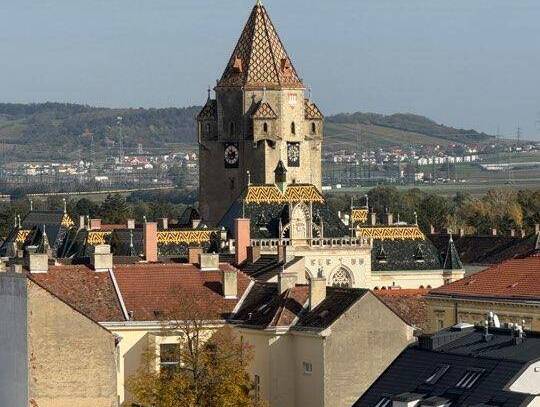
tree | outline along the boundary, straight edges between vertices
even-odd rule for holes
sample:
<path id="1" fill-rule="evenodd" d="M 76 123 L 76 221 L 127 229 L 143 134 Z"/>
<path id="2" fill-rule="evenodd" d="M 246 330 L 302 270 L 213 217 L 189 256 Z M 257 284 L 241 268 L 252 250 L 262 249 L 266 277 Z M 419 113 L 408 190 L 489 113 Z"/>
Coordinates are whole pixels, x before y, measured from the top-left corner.
<path id="1" fill-rule="evenodd" d="M 181 338 L 180 343 L 174 346 L 165 354 L 160 355 L 170 362 L 167 368 L 157 368 L 156 352 L 151 350 L 138 373 L 127 380 L 127 387 L 139 403 L 154 407 L 200 407 L 253 407 L 264 405 L 250 394 L 253 385 L 246 371 L 247 365 L 251 359 L 251 348 L 240 340 L 228 325 L 211 331 L 208 326 L 208 321 L 215 320 L 219 311 L 219 307 L 187 293 L 179 292 L 179 304 L 166 319 L 163 323 L 163 335 L 172 336 Z"/>
<path id="2" fill-rule="evenodd" d="M 119 194 L 112 195 L 110 193 L 102 203 L 100 207 L 99 213 L 101 217 L 105 222 L 115 224 L 121 224 L 126 223 L 131 214 L 130 208 L 127 204 L 125 199 Z"/>

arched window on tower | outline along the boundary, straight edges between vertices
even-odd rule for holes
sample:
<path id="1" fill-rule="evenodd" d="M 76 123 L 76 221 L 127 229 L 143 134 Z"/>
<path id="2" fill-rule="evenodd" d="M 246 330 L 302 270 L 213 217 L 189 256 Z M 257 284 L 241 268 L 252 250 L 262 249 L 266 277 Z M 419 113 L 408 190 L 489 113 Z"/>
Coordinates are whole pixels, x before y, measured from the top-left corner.
<path id="1" fill-rule="evenodd" d="M 263 124 L 263 131 L 265 134 L 268 133 L 268 125 L 265 121 Z"/>
<path id="2" fill-rule="evenodd" d="M 312 134 L 316 134 L 316 126 L 315 122 L 312 122 L 311 125 L 311 132 Z"/>
<path id="3" fill-rule="evenodd" d="M 350 276 L 350 273 L 343 267 L 338 270 L 335 273 L 332 278 L 332 286 L 335 287 L 349 288 L 352 287 L 352 280 Z"/>
<path id="4" fill-rule="evenodd" d="M 296 135 L 296 129 L 295 122 L 292 122 L 291 125 L 291 133 L 292 135 Z"/>
<path id="5" fill-rule="evenodd" d="M 235 134 L 235 124 L 234 122 L 230 122 L 229 125 L 229 135 L 232 136 Z"/>
<path id="6" fill-rule="evenodd" d="M 206 123 L 206 134 L 210 134 L 211 127 L 210 123 Z"/>

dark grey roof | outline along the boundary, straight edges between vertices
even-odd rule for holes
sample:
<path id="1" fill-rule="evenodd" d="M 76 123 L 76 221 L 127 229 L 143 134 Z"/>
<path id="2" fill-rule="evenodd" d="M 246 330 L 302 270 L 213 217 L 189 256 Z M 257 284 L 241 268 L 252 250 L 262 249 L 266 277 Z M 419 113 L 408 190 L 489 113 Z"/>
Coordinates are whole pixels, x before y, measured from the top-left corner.
<path id="1" fill-rule="evenodd" d="M 179 218 L 178 221 L 178 227 L 183 228 L 191 228 L 192 226 L 192 221 L 195 220 L 200 220 L 201 218 L 199 213 L 196 208 L 191 207 L 187 207 Z"/>
<path id="2" fill-rule="evenodd" d="M 261 281 L 267 281 L 276 275 L 281 270 L 282 264 L 277 255 L 271 254 L 262 254 L 255 262 L 251 262 L 248 260 L 239 265 L 235 265 L 235 254 L 223 253 L 220 256 L 220 262 L 228 263 L 233 265 L 240 270 L 252 278 Z"/>
<path id="3" fill-rule="evenodd" d="M 374 239 L 372 253 L 372 270 L 375 271 L 430 270 L 437 270 L 442 269 L 443 264 L 436 248 L 428 239 L 424 240 L 396 240 L 392 241 L 388 240 L 384 241 Z"/>
<path id="4" fill-rule="evenodd" d="M 444 270 L 458 270 L 463 269 L 463 265 L 458 254 L 456 249 L 451 234 L 449 237 L 446 254 L 443 266 Z"/>
<path id="5" fill-rule="evenodd" d="M 530 395 L 515 393 L 506 390 L 518 373 L 531 362 L 540 359 L 540 337 L 536 334 L 530 334 L 522 343 L 514 344 L 509 330 L 491 328 L 489 341 L 484 340 L 482 328 L 469 328 L 462 330 L 446 329 L 430 337 L 420 337 L 420 344 L 409 347 L 401 354 L 354 405 L 353 407 L 374 406 L 384 397 L 390 400 L 396 399 L 406 393 L 422 394 L 422 405 L 435 405 L 441 399 L 446 399 L 456 406 L 491 405 L 496 406 L 524 406 L 534 398 Z M 470 387 L 458 385 L 467 372 L 477 374 L 478 378 Z M 427 382 L 436 372 L 440 373 L 435 380 Z"/>

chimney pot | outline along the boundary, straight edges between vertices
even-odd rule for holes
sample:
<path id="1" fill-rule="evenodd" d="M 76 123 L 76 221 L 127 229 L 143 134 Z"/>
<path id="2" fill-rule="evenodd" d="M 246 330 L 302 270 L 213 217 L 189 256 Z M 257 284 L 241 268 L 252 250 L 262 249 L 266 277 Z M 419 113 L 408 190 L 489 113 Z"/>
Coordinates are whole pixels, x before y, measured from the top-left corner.
<path id="1" fill-rule="evenodd" d="M 145 260 L 148 262 L 158 262 L 157 234 L 157 223 L 153 222 L 146 222 L 144 225 L 144 250 Z"/>
<path id="2" fill-rule="evenodd" d="M 385 220 L 387 225 L 393 225 L 393 214 L 391 212 L 387 212 L 385 215 Z"/>
<path id="3" fill-rule="evenodd" d="M 235 261 L 237 265 L 241 264 L 247 260 L 247 248 L 251 245 L 250 230 L 250 220 L 248 219 L 239 218 L 235 220 L 235 242 L 236 246 L 235 253 Z"/>

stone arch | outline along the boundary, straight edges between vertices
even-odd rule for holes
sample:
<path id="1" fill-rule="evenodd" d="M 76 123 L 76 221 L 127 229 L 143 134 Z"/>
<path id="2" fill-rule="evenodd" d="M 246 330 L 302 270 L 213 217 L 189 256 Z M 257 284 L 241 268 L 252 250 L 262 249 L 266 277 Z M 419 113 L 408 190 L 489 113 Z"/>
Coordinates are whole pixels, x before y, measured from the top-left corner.
<path id="1" fill-rule="evenodd" d="M 352 288 L 354 284 L 353 278 L 353 274 L 350 269 L 342 265 L 341 264 L 332 274 L 330 280 L 330 285 L 336 287 L 343 287 Z"/>

